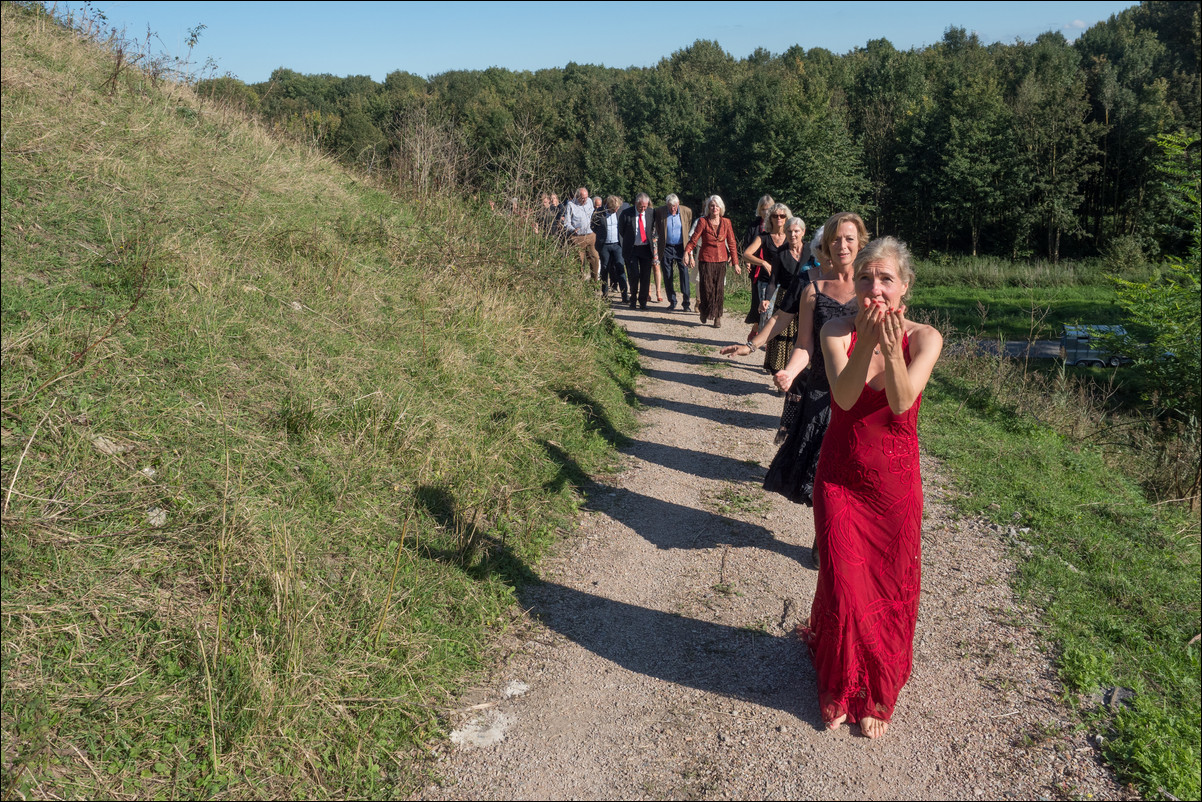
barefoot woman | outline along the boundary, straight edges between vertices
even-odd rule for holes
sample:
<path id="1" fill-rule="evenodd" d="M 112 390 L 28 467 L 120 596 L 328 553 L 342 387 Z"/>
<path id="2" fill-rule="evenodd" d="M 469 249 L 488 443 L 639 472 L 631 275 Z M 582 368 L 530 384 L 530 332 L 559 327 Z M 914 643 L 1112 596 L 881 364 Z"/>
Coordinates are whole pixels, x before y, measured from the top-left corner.
<path id="1" fill-rule="evenodd" d="M 911 673 L 913 636 L 920 588 L 922 493 L 916 423 L 922 393 L 943 345 L 940 333 L 932 327 L 906 320 L 904 302 L 914 278 L 907 247 L 890 236 L 870 242 L 854 259 L 856 315 L 832 320 L 822 328 L 820 340 L 832 396 L 832 415 L 821 449 L 814 490 L 815 523 L 822 560 L 809 625 L 801 631 L 810 646 L 817 678 L 822 717 L 833 730 L 845 721 L 858 722 L 865 736 L 877 738 L 887 730 L 899 692 Z"/>

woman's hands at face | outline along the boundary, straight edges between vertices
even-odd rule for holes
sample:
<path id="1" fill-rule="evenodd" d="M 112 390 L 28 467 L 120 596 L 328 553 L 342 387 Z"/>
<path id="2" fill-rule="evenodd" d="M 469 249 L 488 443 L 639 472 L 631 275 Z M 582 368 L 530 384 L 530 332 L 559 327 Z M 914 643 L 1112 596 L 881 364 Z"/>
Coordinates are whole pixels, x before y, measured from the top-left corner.
<path id="1" fill-rule="evenodd" d="M 905 314 L 906 308 L 904 305 L 896 308 L 886 310 L 884 315 L 878 325 L 879 332 L 878 339 L 882 353 L 887 357 L 896 353 L 901 353 L 902 343 L 906 324 Z"/>
<path id="2" fill-rule="evenodd" d="M 855 319 L 855 325 L 857 337 L 857 346 L 861 343 L 870 348 L 874 347 L 879 343 L 880 323 L 888 313 L 887 307 L 881 302 L 867 297 L 862 302 Z"/>

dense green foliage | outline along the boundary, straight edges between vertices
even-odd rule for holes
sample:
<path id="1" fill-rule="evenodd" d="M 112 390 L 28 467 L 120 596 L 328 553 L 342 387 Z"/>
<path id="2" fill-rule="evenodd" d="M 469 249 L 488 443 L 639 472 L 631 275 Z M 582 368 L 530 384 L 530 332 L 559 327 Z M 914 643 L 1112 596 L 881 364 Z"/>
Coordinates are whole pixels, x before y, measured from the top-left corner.
<path id="1" fill-rule="evenodd" d="M 738 223 L 745 222 L 760 194 L 770 192 L 808 220 L 821 220 L 840 208 L 861 211 L 875 233 L 893 233 L 920 249 L 1017 257 L 1097 254 L 1120 239 L 1147 253 L 1182 251 L 1185 237 L 1160 227 L 1165 211 L 1155 176 L 1155 136 L 1182 128 L 1196 133 L 1199 125 L 1199 8 L 1197 3 L 1145 2 L 1096 25 L 1072 44 L 1050 32 L 1033 41 L 986 45 L 962 29 L 952 28 L 933 46 L 901 52 L 882 38 L 841 56 L 819 47 L 733 58 L 715 42 L 699 41 L 648 68 L 619 69 L 573 63 L 532 73 L 505 70 L 453 71 L 424 79 L 398 70 L 379 84 L 364 76 L 304 75 L 282 67 L 266 82 L 250 86 L 265 121 L 379 170 L 404 153 L 415 111 L 455 129 L 478 166 L 469 178 L 480 191 L 516 194 L 499 165 L 511 164 L 533 140 L 544 155 L 535 185 L 563 193 L 583 183 L 599 194 L 677 193 L 690 205 L 717 191 Z M 202 92 L 245 102 L 246 87 L 225 79 L 201 84 Z"/>
<path id="2" fill-rule="evenodd" d="M 1129 355 L 1147 380 L 1150 399 L 1156 409 L 1170 411 L 1182 418 L 1192 418 L 1194 428 L 1201 417 L 1200 398 L 1202 379 L 1200 324 L 1202 301 L 1202 209 L 1200 201 L 1198 137 L 1168 135 L 1160 138 L 1165 157 L 1160 169 L 1165 177 L 1164 185 L 1170 202 L 1169 210 L 1192 222 L 1189 233 L 1191 244 L 1185 261 L 1174 256 L 1149 280 L 1139 281 L 1118 277 L 1118 302 L 1123 310 L 1128 332 L 1111 346 L 1111 350 Z"/>

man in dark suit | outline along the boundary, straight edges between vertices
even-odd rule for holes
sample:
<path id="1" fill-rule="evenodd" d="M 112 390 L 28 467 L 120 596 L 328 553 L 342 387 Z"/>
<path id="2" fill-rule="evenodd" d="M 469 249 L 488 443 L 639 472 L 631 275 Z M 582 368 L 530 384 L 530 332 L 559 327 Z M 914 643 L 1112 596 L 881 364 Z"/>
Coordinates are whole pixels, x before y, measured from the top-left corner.
<path id="1" fill-rule="evenodd" d="M 619 225 L 623 213 L 632 206 L 611 194 L 605 201 L 605 206 L 594 213 L 593 228 L 596 237 L 596 247 L 600 255 L 601 267 L 601 295 L 606 298 L 609 290 L 620 290 L 622 303 L 628 303 L 629 297 Z"/>
<path id="2" fill-rule="evenodd" d="M 634 207 L 626 210 L 619 222 L 619 230 L 629 285 L 630 308 L 647 309 L 648 299 L 652 267 L 659 262 L 654 247 L 654 216 L 650 204 L 650 197 L 645 193 L 638 193 Z"/>
<path id="3" fill-rule="evenodd" d="M 683 312 L 690 312 L 690 279 L 688 269 L 683 262 L 685 244 L 689 238 L 693 217 L 691 209 L 681 206 L 678 195 L 668 194 L 665 205 L 654 211 L 654 245 L 664 284 L 667 291 L 670 311 L 677 309 L 677 297 L 674 287 L 673 276 L 674 270 L 679 270 Z"/>

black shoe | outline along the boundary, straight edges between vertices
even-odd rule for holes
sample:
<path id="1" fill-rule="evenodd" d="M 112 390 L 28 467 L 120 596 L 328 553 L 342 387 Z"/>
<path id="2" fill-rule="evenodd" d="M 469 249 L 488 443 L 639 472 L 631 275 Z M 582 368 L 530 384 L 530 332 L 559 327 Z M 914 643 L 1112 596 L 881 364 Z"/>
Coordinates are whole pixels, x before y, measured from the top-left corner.
<path id="1" fill-rule="evenodd" d="M 668 306 L 669 311 L 675 311 L 677 308 L 677 302 L 673 301 L 669 303 L 669 308 Z"/>
<path id="2" fill-rule="evenodd" d="M 643 311 L 646 311 L 648 307 L 647 304 L 639 304 L 639 309 Z"/>
<path id="3" fill-rule="evenodd" d="M 621 295 L 621 299 L 622 303 L 629 303 L 628 292 L 622 291 Z"/>
<path id="4" fill-rule="evenodd" d="M 637 302 L 633 301 L 629 301 L 628 305 L 631 310 L 633 310 L 637 308 Z"/>
<path id="5" fill-rule="evenodd" d="M 682 306 L 682 311 L 687 313 L 691 311 L 690 303 L 687 299 Z"/>

